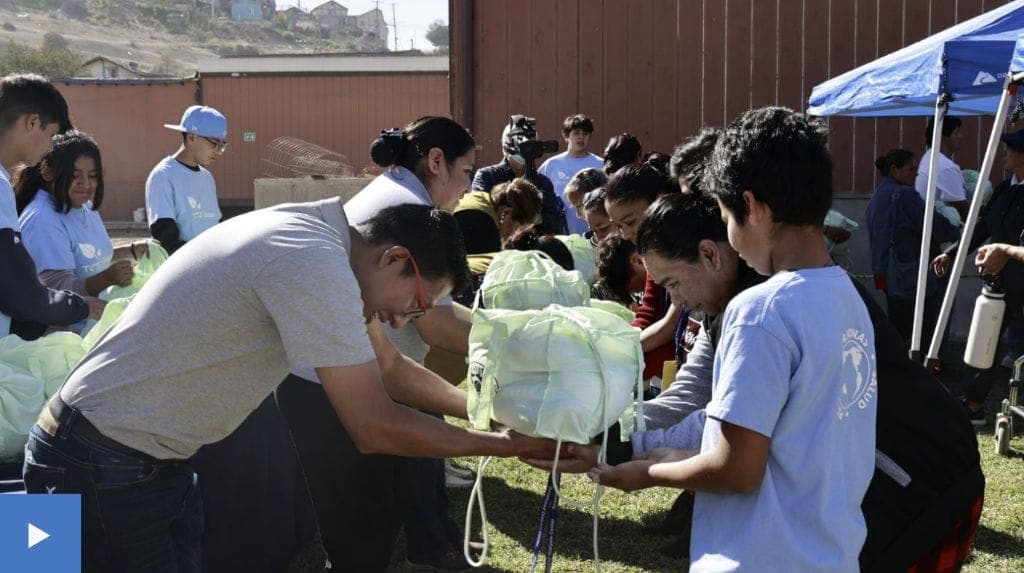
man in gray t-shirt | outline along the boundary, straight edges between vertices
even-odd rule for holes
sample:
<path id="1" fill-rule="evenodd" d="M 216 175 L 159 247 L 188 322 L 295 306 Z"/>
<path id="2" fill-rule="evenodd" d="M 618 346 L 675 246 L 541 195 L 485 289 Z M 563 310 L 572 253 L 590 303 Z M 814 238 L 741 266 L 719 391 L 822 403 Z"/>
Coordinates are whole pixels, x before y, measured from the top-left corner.
<path id="1" fill-rule="evenodd" d="M 340 420 L 363 452 L 424 456 L 499 455 L 553 455 L 553 443 L 512 434 L 490 434 L 459 429 L 394 402 L 382 384 L 384 378 L 394 399 L 427 411 L 465 414 L 464 395 L 396 352 L 380 330 L 379 320 L 397 327 L 421 315 L 468 277 L 461 236 L 452 215 L 426 206 L 405 205 L 387 209 L 361 226 L 349 227 L 338 199 L 316 203 L 288 205 L 235 217 L 192 240 L 155 273 L 115 325 L 83 359 L 41 415 L 27 445 L 25 479 L 28 492 L 83 493 L 83 546 L 86 569 L 152 569 L 197 558 L 202 516 L 188 459 L 199 447 L 227 437 L 293 368 L 314 367 Z"/>

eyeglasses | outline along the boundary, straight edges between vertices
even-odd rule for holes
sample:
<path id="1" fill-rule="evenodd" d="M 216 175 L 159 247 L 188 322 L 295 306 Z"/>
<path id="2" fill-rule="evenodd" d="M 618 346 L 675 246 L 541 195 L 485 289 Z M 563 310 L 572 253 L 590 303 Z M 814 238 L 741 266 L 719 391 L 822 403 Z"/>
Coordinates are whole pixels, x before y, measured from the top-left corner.
<path id="1" fill-rule="evenodd" d="M 228 142 L 223 140 L 202 136 L 201 137 L 214 146 L 215 151 L 222 152 L 226 151 L 228 146 Z"/>
<path id="2" fill-rule="evenodd" d="M 414 320 L 424 316 L 429 309 L 426 299 L 422 279 L 416 262 L 411 253 L 409 259 L 412 265 L 415 275 L 417 289 L 418 307 L 414 309 L 407 310 L 402 312 L 402 317 L 410 320 Z"/>

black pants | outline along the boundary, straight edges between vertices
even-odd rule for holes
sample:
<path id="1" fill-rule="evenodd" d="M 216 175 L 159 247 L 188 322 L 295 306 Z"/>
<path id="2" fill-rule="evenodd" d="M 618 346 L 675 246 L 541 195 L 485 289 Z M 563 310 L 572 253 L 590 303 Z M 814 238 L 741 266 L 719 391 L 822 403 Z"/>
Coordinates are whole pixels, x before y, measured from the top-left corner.
<path id="1" fill-rule="evenodd" d="M 290 374 L 277 389 L 277 403 L 290 428 L 312 497 L 323 542 L 334 570 L 355 571 L 383 571 L 387 568 L 399 528 L 405 524 L 407 557 L 414 562 L 430 561 L 461 543 L 461 532 L 448 513 L 448 499 L 444 481 L 443 460 L 362 454 L 356 448 L 349 434 L 340 422 L 321 385 Z"/>
<path id="2" fill-rule="evenodd" d="M 332 407 L 321 385 L 290 374 L 276 390 L 277 403 L 290 428 L 312 498 L 323 543 L 334 571 L 373 572 L 387 570 L 397 534 L 403 520 L 404 490 L 400 487 L 402 470 L 399 457 L 384 455 L 368 455 L 360 453 Z"/>
<path id="3" fill-rule="evenodd" d="M 909 349 L 912 335 L 915 301 L 893 298 L 886 293 L 887 314 L 890 320 L 904 340 L 905 347 Z M 930 345 L 935 329 L 944 291 L 940 290 L 937 294 L 925 298 L 922 326 L 921 350 L 925 354 Z"/>
<path id="4" fill-rule="evenodd" d="M 233 573 L 238 571 L 275 573 L 286 570 L 296 552 L 312 540 L 316 531 L 315 515 L 287 426 L 274 402 L 274 396 L 270 396 L 227 438 L 201 448 L 192 459 L 199 481 L 205 518 L 202 545 L 203 571 Z"/>

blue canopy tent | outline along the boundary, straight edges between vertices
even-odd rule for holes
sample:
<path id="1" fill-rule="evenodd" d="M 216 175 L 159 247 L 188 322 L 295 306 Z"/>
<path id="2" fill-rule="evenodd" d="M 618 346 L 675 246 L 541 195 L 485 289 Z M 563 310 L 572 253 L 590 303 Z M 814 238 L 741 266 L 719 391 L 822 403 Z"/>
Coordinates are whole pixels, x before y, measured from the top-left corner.
<path id="1" fill-rule="evenodd" d="M 819 116 L 839 115 L 855 117 L 934 116 L 933 141 L 940 141 L 944 115 L 995 115 L 996 119 L 962 236 L 971 238 L 981 205 L 981 186 L 990 176 L 993 159 L 1006 118 L 1011 98 L 1024 74 L 1014 74 L 1024 70 L 1024 40 L 1018 41 L 1024 33 L 1024 0 L 1015 0 L 813 87 L 807 114 Z M 937 154 L 931 153 L 922 246 L 920 254 L 913 330 L 910 351 L 914 359 L 920 359 L 921 336 L 925 283 L 930 261 L 928 252 L 934 217 Z M 959 248 L 936 328 L 927 356 L 929 362 L 937 362 L 941 335 L 947 324 L 967 251 Z"/>
<path id="2" fill-rule="evenodd" d="M 860 117 L 909 116 L 927 116 L 934 114 L 937 95 L 948 94 L 950 99 L 948 113 L 954 115 L 991 115 L 995 113 L 1016 41 L 1024 31 L 1024 0 L 1017 0 L 928 37 L 918 42 L 815 86 L 809 99 L 808 114 L 818 116 L 838 115 Z"/>

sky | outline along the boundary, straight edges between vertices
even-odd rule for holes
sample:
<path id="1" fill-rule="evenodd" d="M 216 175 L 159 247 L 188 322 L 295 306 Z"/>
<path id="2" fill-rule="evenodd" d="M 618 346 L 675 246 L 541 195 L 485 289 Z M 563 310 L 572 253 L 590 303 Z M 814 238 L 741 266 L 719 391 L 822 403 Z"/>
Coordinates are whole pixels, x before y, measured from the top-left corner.
<path id="1" fill-rule="evenodd" d="M 334 0 L 348 8 L 350 15 L 358 15 L 373 9 L 379 5 L 389 26 L 388 48 L 394 49 L 394 39 L 392 25 L 392 3 L 397 17 L 398 45 L 401 50 L 409 49 L 411 39 L 415 48 L 428 51 L 434 47 L 425 37 L 426 30 L 433 21 L 438 20 L 448 24 L 448 0 L 379 0 Z M 283 10 L 293 6 L 299 6 L 307 12 L 327 0 L 276 0 L 277 10 Z"/>

